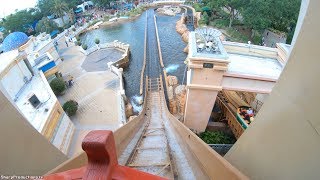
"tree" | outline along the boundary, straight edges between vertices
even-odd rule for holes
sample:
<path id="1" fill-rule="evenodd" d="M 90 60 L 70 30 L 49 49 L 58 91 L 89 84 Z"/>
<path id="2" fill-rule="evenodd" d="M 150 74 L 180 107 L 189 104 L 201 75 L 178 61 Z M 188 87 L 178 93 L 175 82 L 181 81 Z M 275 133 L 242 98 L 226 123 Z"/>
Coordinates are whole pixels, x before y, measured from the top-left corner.
<path id="1" fill-rule="evenodd" d="M 290 27 L 291 26 L 295 24 L 296 24 L 298 18 L 301 1 L 302 0 L 283 0 L 279 1 L 273 0 L 269 0 L 269 4 L 268 8 L 270 13 L 269 16 L 271 20 L 271 26 L 272 28 L 280 31 L 287 32 Z"/>
<path id="2" fill-rule="evenodd" d="M 110 7 L 110 2 L 112 2 L 112 0 L 92 0 L 93 3 L 99 6 L 106 7 Z"/>
<path id="3" fill-rule="evenodd" d="M 266 28 L 270 27 L 271 23 L 269 8 L 268 9 L 269 4 L 268 0 L 250 0 L 250 1 L 246 7 L 246 8 L 243 9 L 242 14 L 244 21 L 245 25 L 253 29 L 258 30 L 262 30 Z"/>
<path id="4" fill-rule="evenodd" d="M 244 6 L 244 4 L 245 6 L 247 1 L 243 0 L 207 0 L 207 5 L 214 11 L 221 11 L 219 10 L 225 11 L 228 13 L 229 23 L 229 27 L 231 27 L 234 20 L 238 15 L 238 14 Z"/>
<path id="5" fill-rule="evenodd" d="M 60 0 L 54 0 L 52 5 L 49 10 L 50 10 L 50 14 L 51 13 L 62 19 L 63 24 L 65 25 L 64 19 L 63 16 L 64 16 L 67 11 L 68 13 L 69 8 L 67 4 L 64 1 Z"/>
<path id="6" fill-rule="evenodd" d="M 201 19 L 201 23 L 204 24 L 208 25 L 209 23 L 209 17 L 207 13 L 208 12 L 203 12 Z"/>
<path id="7" fill-rule="evenodd" d="M 19 31 L 29 33 L 29 31 L 32 27 L 32 25 L 36 20 L 40 19 L 41 14 L 39 17 L 40 12 L 36 9 L 32 8 L 28 10 L 27 9 L 18 11 L 8 16 L 4 19 L 3 24 L 4 28 L 8 31 L 14 32 L 15 31 Z"/>
<path id="8" fill-rule="evenodd" d="M 36 27 L 36 31 L 39 32 L 45 32 L 49 34 L 54 30 L 58 29 L 58 28 L 57 24 L 53 21 L 52 21 L 46 17 L 43 17 L 38 23 Z"/>
<path id="9" fill-rule="evenodd" d="M 39 10 L 40 9 L 42 16 L 47 16 L 51 15 L 51 10 L 50 10 L 53 5 L 53 0 L 38 0 L 37 6 Z"/>
<path id="10" fill-rule="evenodd" d="M 60 95 L 64 93 L 63 92 L 66 90 L 66 86 L 64 80 L 61 78 L 57 78 L 53 79 L 50 83 L 50 86 L 53 91 L 56 95 Z"/>
<path id="11" fill-rule="evenodd" d="M 66 103 L 64 103 L 63 107 L 62 107 L 65 112 L 66 112 L 69 117 L 75 115 L 77 110 L 78 110 L 78 104 L 77 102 L 73 100 L 71 100 L 67 101 Z"/>

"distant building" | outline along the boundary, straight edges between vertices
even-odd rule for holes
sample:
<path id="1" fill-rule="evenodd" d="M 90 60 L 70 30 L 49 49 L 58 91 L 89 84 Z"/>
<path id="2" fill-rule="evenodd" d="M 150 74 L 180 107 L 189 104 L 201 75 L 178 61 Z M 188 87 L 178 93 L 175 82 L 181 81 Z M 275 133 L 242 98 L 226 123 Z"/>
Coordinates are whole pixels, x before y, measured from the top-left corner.
<path id="1" fill-rule="evenodd" d="M 51 38 L 46 38 L 47 35 L 41 35 L 37 37 L 32 37 L 28 38 L 23 32 L 15 32 L 8 35 L 4 40 L 3 45 L 4 53 L 0 55 L 0 85 L 0 90 L 3 94 L 7 94 L 10 102 L 13 102 L 17 112 L 23 115 L 30 124 L 51 143 L 66 155 L 74 132 L 74 125 L 64 111 L 48 83 L 46 76 L 49 77 L 57 72 L 55 60 L 60 58 L 52 44 Z"/>
<path id="2" fill-rule="evenodd" d="M 262 44 L 268 47 L 272 47 L 275 48 L 277 43 L 281 43 L 285 44 L 286 42 L 286 38 L 287 40 L 286 34 L 283 32 L 276 32 L 266 29 L 263 34 Z"/>
<path id="3" fill-rule="evenodd" d="M 77 6 L 78 13 L 79 11 L 80 13 L 80 10 L 81 8 L 82 12 L 84 12 L 94 5 L 92 1 L 87 1 L 85 2 L 84 2 L 81 4 Z"/>

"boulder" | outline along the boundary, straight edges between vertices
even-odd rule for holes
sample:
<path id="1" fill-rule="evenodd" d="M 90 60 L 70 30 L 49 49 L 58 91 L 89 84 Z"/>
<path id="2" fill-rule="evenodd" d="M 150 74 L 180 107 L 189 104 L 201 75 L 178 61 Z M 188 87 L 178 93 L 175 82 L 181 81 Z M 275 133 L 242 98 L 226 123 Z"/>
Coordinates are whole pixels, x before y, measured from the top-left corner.
<path id="1" fill-rule="evenodd" d="M 169 100 L 174 98 L 173 91 L 173 87 L 171 86 L 169 86 L 167 91 L 168 97 Z"/>
<path id="2" fill-rule="evenodd" d="M 127 118 L 133 115 L 133 108 L 131 104 L 132 103 L 127 103 L 125 109 L 125 113 Z"/>
<path id="3" fill-rule="evenodd" d="M 180 94 L 185 93 L 186 90 L 185 85 L 178 85 L 175 89 L 175 94 L 178 95 Z"/>
<path id="4" fill-rule="evenodd" d="M 186 53 L 190 52 L 189 51 L 189 46 L 187 45 L 184 49 L 183 51 Z"/>
<path id="5" fill-rule="evenodd" d="M 142 105 L 143 103 L 143 98 L 141 98 L 138 102 L 139 105 Z"/>
<path id="6" fill-rule="evenodd" d="M 176 76 L 167 76 L 167 81 L 169 85 L 169 86 L 173 86 L 178 84 L 178 80 Z"/>
<path id="7" fill-rule="evenodd" d="M 186 89 L 184 85 L 180 85 L 176 87 L 175 90 L 176 97 L 178 104 L 179 113 L 182 114 L 184 113 L 186 98 Z"/>
<path id="8" fill-rule="evenodd" d="M 128 119 L 128 121 L 130 121 L 137 117 L 136 115 L 132 115 L 134 116 L 130 116 Z"/>
<path id="9" fill-rule="evenodd" d="M 172 114 L 176 114 L 178 112 L 177 109 L 177 104 L 176 100 L 172 99 L 173 100 L 169 100 L 169 110 Z"/>

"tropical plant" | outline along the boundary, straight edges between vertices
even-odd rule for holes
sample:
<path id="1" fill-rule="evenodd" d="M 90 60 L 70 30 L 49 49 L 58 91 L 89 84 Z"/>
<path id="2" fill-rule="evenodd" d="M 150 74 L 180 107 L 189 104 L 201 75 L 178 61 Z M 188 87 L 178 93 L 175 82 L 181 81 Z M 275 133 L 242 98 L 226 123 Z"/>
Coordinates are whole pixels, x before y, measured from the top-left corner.
<path id="1" fill-rule="evenodd" d="M 60 95 L 66 90 L 66 86 L 64 80 L 61 78 L 57 78 L 53 79 L 50 83 L 50 86 L 53 91 L 56 95 Z"/>
<path id="2" fill-rule="evenodd" d="M 95 40 L 96 45 L 97 44 L 101 43 L 100 42 L 100 41 L 97 37 Z"/>
<path id="3" fill-rule="evenodd" d="M 88 46 L 85 44 L 83 44 L 82 47 L 84 50 L 87 50 Z"/>
<path id="4" fill-rule="evenodd" d="M 58 29 L 58 28 L 57 24 L 53 21 L 50 20 L 46 17 L 44 17 L 37 23 L 36 27 L 36 31 L 39 32 L 45 32 L 49 34 L 54 30 Z"/>
<path id="5" fill-rule="evenodd" d="M 236 139 L 232 136 L 228 134 L 221 131 L 206 131 L 201 133 L 200 133 L 199 137 L 205 142 L 208 144 L 231 144 L 235 143 Z"/>
<path id="6" fill-rule="evenodd" d="M 78 104 L 77 102 L 73 100 L 71 100 L 67 101 L 66 103 L 64 103 L 62 107 L 65 112 L 66 112 L 69 117 L 75 115 L 77 110 L 78 110 Z"/>
<path id="7" fill-rule="evenodd" d="M 209 17 L 207 13 L 208 12 L 203 12 L 200 23 L 203 24 L 208 25 L 209 23 Z"/>
<path id="8" fill-rule="evenodd" d="M 65 13 L 69 11 L 68 5 L 63 1 L 61 0 L 54 0 L 52 5 L 49 10 L 50 10 L 51 13 L 62 19 L 63 25 L 65 25 L 65 22 L 63 17 L 65 14 Z"/>
<path id="9" fill-rule="evenodd" d="M 41 17 L 40 11 L 34 8 L 30 8 L 32 9 L 24 10 L 16 11 L 16 12 L 5 17 L 3 20 L 2 26 L 8 31 L 12 32 L 17 31 L 28 33 L 32 30 L 32 25 L 34 22 L 35 21 L 40 20 L 42 16 Z"/>

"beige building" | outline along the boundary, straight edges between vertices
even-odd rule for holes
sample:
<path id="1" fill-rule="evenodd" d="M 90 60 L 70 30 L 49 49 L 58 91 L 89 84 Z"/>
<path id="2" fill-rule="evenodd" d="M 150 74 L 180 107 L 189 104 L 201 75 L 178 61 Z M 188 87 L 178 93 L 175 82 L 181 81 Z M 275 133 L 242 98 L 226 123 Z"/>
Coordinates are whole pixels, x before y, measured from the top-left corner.
<path id="1" fill-rule="evenodd" d="M 10 34 L 4 41 L 4 53 L 0 54 L 0 81 L 1 103 L 0 101 L 1 110 L 5 112 L 10 112 L 9 114 L 1 113 L 3 116 L 1 127 L 2 132 L 13 131 L 0 139 L 1 144 L 11 144 L 7 147 L 2 149 L 1 160 L 0 169 L 10 174 L 19 173 L 23 173 L 27 174 L 31 167 L 27 165 L 28 161 L 19 163 L 24 148 L 19 148 L 22 150 L 14 150 L 24 145 L 29 157 L 36 158 L 39 153 L 40 159 L 35 163 L 42 167 L 34 169 L 34 172 L 43 173 L 43 170 L 53 166 L 65 159 L 74 133 L 74 125 L 64 111 L 48 83 L 47 78 L 54 76 L 57 71 L 56 62 L 59 62 L 59 56 L 54 47 L 50 37 L 41 35 L 37 37 L 28 38 L 25 34 L 18 32 Z M 37 147 L 39 143 L 39 149 L 46 151 L 51 152 L 57 156 L 56 158 L 52 157 L 40 157 L 46 154 L 42 152 L 38 152 Z M 14 164 L 18 167 L 19 171 L 15 171 Z M 42 160 L 49 160 L 53 162 L 45 162 Z M 15 138 L 22 138 L 24 142 Z M 12 119 L 9 117 L 17 117 L 17 119 Z M 36 136 L 33 142 L 32 136 Z M 9 142 L 14 138 L 14 142 Z M 17 137 L 13 136 L 15 132 Z M 19 126 L 27 126 L 22 128 Z M 29 162 L 33 161 L 29 158 Z"/>

